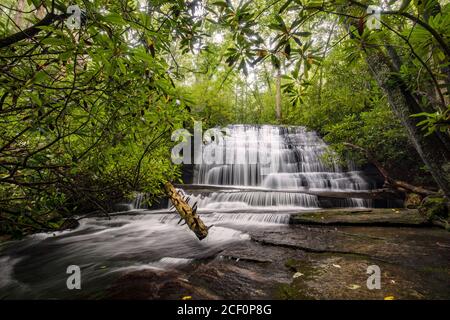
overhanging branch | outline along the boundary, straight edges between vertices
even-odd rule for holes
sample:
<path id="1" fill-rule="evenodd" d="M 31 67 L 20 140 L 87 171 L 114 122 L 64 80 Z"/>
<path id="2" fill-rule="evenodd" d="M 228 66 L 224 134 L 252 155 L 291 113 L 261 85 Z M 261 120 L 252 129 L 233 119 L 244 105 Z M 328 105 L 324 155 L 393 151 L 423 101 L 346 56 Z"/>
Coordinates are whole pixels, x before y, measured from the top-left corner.
<path id="1" fill-rule="evenodd" d="M 56 21 L 59 21 L 68 17 L 70 14 L 64 13 L 59 15 L 52 13 L 48 13 L 43 19 L 34 25 L 2 39 L 0 39 L 0 49 L 7 47 L 22 40 L 29 39 L 33 37 L 41 31 L 40 27 L 44 26 L 48 26 L 52 24 Z"/>

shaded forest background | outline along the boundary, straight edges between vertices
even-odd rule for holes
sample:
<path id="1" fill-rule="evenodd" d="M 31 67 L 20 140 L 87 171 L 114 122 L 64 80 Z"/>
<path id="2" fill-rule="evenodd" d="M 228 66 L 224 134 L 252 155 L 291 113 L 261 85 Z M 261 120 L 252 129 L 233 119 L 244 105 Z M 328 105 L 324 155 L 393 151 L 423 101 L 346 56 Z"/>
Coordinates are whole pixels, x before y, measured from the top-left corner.
<path id="1" fill-rule="evenodd" d="M 164 193 L 163 184 L 167 181 L 181 182 L 180 168 L 170 162 L 171 133 L 178 128 L 190 128 L 195 120 L 203 121 L 204 128 L 237 123 L 260 124 L 301 125 L 318 132 L 333 148 L 336 154 L 354 159 L 358 164 L 375 163 L 387 172 L 386 185 L 409 194 L 415 191 L 420 199 L 440 191 L 439 198 L 450 194 L 449 88 L 450 84 L 450 5 L 448 1 L 427 0 L 377 1 L 334 0 L 176 1 L 95 0 L 91 1 L 4 0 L 0 9 L 0 233 L 17 237 L 33 232 L 56 230 L 64 226 L 67 217 L 114 210 L 113 204 L 132 199 L 135 192 L 144 192 L 152 196 L 147 201 L 154 202 Z M 382 6 L 381 30 L 370 29 L 367 8 L 370 4 Z M 67 7 L 75 3 L 81 9 L 80 28 L 69 28 L 67 22 L 73 14 Z M 421 189 L 411 191 L 411 185 Z M 399 186 L 397 180 L 408 184 Z"/>

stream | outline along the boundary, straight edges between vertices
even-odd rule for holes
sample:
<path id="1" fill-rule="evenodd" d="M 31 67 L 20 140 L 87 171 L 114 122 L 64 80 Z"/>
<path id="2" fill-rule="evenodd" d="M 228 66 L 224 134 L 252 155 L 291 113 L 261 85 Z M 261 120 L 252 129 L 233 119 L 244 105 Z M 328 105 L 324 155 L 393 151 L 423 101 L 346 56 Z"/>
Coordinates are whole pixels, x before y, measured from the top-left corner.
<path id="1" fill-rule="evenodd" d="M 375 189 L 379 182 L 364 171 L 359 170 L 349 161 L 344 167 L 337 160 L 325 161 L 323 155 L 331 151 L 318 135 L 301 127 L 253 126 L 235 125 L 229 127 L 230 135 L 211 153 L 225 160 L 220 164 L 195 164 L 191 185 L 215 186 L 214 189 L 191 190 L 188 185 L 179 190 L 188 197 L 191 205 L 197 204 L 200 216 L 207 226 L 212 226 L 206 239 L 199 241 L 186 225 L 179 224 L 179 216 L 166 208 L 151 210 L 145 204 L 145 195 L 138 195 L 127 211 L 114 213 L 109 217 L 94 217 L 81 219 L 78 229 L 52 233 L 34 234 L 23 239 L 0 244 L 0 299 L 62 299 L 120 297 L 143 298 L 180 298 L 182 293 L 191 294 L 200 287 L 205 289 L 198 294 L 198 298 L 261 298 L 274 297 L 273 288 L 258 284 L 265 273 L 267 282 L 288 283 L 292 280 L 292 270 L 283 270 L 286 258 L 305 259 L 305 255 L 293 249 L 301 239 L 308 239 L 307 244 L 316 247 L 337 239 L 343 233 L 367 234 L 365 230 L 318 227 L 311 228 L 289 225 L 291 215 L 320 211 L 324 202 L 314 195 L 301 193 L 302 190 L 354 192 Z M 214 272 L 230 274 L 237 271 L 229 263 L 243 263 L 236 279 L 241 291 L 232 288 L 222 294 L 214 287 L 221 276 L 207 280 L 200 278 Z M 327 199 L 327 207 L 361 210 L 381 205 L 365 198 Z M 176 290 L 144 289 L 126 288 L 120 283 L 156 283 L 187 278 L 193 276 L 189 283 L 198 283 L 188 288 L 181 281 L 175 284 Z M 397 232 L 392 229 L 379 229 L 374 238 L 387 234 L 394 243 L 397 247 L 418 231 L 407 229 Z M 67 290 L 67 268 L 70 264 L 81 267 L 81 290 Z M 283 249 L 269 251 L 259 243 L 272 238 L 274 248 L 283 241 L 292 240 L 291 247 L 282 243 Z M 339 242 L 344 246 L 340 251 L 350 250 L 356 243 L 346 240 Z M 220 186 L 238 186 L 240 191 L 220 190 Z M 159 295 L 139 296 L 142 291 L 155 290 Z M 437 242 L 448 242 L 447 235 L 439 233 Z M 132 274 L 137 275 L 139 280 L 122 278 Z M 391 207 L 397 204 L 385 202 L 380 206 Z M 270 161 L 262 163 L 263 156 L 269 157 Z M 198 269 L 203 270 L 199 275 L 191 272 Z M 262 270 L 261 264 L 271 263 Z M 447 258 L 447 254 L 441 256 L 444 262 Z M 439 259 L 433 263 L 442 266 Z M 443 295 L 449 294 L 443 287 Z M 257 277 L 258 268 L 262 275 Z M 368 242 L 359 238 L 360 243 Z"/>

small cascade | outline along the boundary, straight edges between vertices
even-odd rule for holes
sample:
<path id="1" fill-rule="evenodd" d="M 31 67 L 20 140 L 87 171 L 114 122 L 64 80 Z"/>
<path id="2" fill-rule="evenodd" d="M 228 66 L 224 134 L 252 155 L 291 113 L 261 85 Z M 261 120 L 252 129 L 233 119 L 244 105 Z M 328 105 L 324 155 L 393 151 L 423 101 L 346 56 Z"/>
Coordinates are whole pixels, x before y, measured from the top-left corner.
<path id="1" fill-rule="evenodd" d="M 222 213 L 206 213 L 202 214 L 202 220 L 208 225 L 235 224 L 244 225 L 267 224 L 288 224 L 290 217 L 290 213 L 241 213 L 225 213 L 223 210 Z M 159 222 L 169 224 L 178 224 L 180 218 L 178 215 L 170 214 L 161 214 L 158 220 Z"/>
<path id="2" fill-rule="evenodd" d="M 260 223 L 263 224 L 289 224 L 290 214 L 250 214 L 252 213 L 245 214 L 241 214 L 227 213 L 225 214 L 215 214 L 213 218 L 212 222 L 222 222 L 226 223 L 228 222 L 232 223 L 245 224 L 250 224 L 252 225 Z"/>
<path id="3" fill-rule="evenodd" d="M 145 205 L 145 194 L 143 193 L 137 193 L 134 200 L 132 204 L 133 209 L 141 209 L 146 208 Z"/>
<path id="4" fill-rule="evenodd" d="M 293 213 L 327 207 L 371 207 L 371 201 L 351 197 L 352 192 L 372 189 L 376 185 L 351 163 L 344 167 L 337 162 L 323 160 L 329 147 L 314 132 L 310 132 L 301 127 L 253 126 L 235 125 L 228 128 L 229 134 L 213 153 L 224 157 L 222 163 L 194 165 L 193 185 L 185 185 L 178 189 L 188 200 L 192 207 L 196 202 L 202 221 L 209 227 L 208 236 L 200 241 L 180 219 L 180 215 L 169 212 L 170 203 L 162 201 L 158 208 L 149 202 L 146 194 L 138 194 L 133 202 L 128 206 L 120 204 L 118 211 L 107 218 L 94 216 L 81 219 L 77 229 L 35 235 L 2 247 L 0 262 L 4 270 L 0 280 L 0 298 L 36 298 L 51 299 L 55 297 L 72 299 L 98 295 L 98 288 L 105 288 L 112 280 L 126 272 L 142 270 L 162 270 L 183 269 L 195 261 L 217 256 L 226 249 L 237 244 L 245 246 L 255 232 L 265 234 L 268 227 L 267 236 L 279 229 L 285 229 Z M 83 267 L 83 281 L 89 281 L 77 296 L 63 285 L 67 279 L 64 270 L 74 262 Z M 336 198 L 324 196 L 322 192 L 345 192 L 350 198 Z M 39 275 L 33 278 L 30 274 Z M 134 208 L 124 213 L 130 207 Z"/>
<path id="5" fill-rule="evenodd" d="M 241 192 L 228 193 L 224 192 L 215 192 L 208 194 L 191 195 L 189 202 L 193 205 L 195 202 L 199 208 L 212 210 L 231 209 L 239 208 L 240 209 L 248 209 L 253 208 L 268 209 L 269 207 L 273 207 L 281 209 L 308 208 L 319 208 L 319 203 L 316 196 L 300 193 L 282 192 L 245 191 Z"/>

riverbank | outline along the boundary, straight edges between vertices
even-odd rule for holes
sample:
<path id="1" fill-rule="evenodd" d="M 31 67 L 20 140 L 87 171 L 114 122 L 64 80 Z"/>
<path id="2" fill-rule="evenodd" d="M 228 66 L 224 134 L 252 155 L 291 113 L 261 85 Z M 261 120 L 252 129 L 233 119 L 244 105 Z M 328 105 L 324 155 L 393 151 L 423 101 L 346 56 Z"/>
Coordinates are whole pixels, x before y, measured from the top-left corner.
<path id="1" fill-rule="evenodd" d="M 142 270 L 124 273 L 106 291 L 102 297 L 116 299 L 180 299 L 184 297 L 195 299 L 446 299 L 450 298 L 450 232 L 433 227 L 414 210 L 391 209 L 337 210 L 313 212 L 292 215 L 290 226 L 276 226 L 266 229 L 256 229 L 248 231 L 251 240 L 231 245 L 215 256 L 196 261 L 188 265 L 170 270 Z M 378 265 L 381 271 L 381 289 L 369 290 L 366 285 L 369 265 Z"/>

